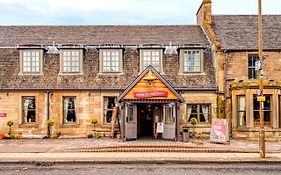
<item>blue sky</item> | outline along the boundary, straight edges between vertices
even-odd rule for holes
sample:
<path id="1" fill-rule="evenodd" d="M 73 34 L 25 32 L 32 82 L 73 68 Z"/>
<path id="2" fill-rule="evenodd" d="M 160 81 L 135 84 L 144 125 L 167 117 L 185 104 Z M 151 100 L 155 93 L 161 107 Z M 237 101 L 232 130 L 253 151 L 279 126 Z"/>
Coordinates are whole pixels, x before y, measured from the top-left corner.
<path id="1" fill-rule="evenodd" d="M 195 24 L 195 15 L 202 0 L 74 0 L 0 0 L 0 25 L 16 25 L 23 24 L 28 25 L 32 24 L 43 25 L 55 25 L 59 24 L 76 25 L 82 24 L 101 25 L 109 24 L 108 25 L 129 25 L 162 24 Z M 212 0 L 213 14 L 257 14 L 257 4 L 258 0 Z M 281 14 L 281 0 L 263 0 L 263 14 Z"/>

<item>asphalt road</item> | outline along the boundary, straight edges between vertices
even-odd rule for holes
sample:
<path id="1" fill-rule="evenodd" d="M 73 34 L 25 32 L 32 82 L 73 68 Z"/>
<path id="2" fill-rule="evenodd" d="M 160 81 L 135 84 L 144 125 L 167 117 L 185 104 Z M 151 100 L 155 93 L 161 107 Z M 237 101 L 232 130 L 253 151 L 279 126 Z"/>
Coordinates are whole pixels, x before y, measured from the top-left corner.
<path id="1" fill-rule="evenodd" d="M 88 174 L 107 175 L 174 175 L 240 175 L 281 175 L 281 164 L 237 164 L 233 165 L 229 164 L 188 164 L 184 165 L 180 164 L 136 164 L 138 165 L 130 164 L 66 164 L 54 164 L 56 165 L 48 164 L 6 164 L 0 164 L 0 175 L 84 175 Z"/>

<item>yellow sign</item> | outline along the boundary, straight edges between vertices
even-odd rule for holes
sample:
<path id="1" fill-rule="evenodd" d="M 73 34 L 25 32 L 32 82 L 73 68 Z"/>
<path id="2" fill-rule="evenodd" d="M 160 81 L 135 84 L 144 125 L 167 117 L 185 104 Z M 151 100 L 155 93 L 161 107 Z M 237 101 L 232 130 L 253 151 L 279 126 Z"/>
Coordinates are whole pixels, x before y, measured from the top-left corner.
<path id="1" fill-rule="evenodd" d="M 265 100 L 265 96 L 259 96 L 258 98 L 257 96 L 257 101 L 262 102 L 266 101 Z"/>

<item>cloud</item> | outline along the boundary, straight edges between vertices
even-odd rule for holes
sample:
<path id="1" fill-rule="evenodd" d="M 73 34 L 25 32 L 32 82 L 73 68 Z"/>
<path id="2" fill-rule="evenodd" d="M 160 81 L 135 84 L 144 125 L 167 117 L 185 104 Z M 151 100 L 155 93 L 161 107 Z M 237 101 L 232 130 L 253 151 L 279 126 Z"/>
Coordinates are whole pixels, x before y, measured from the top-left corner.
<path id="1" fill-rule="evenodd" d="M 0 0 L 0 24 L 96 24 L 157 24 L 195 24 L 196 15 L 195 14 L 202 0 L 102 0 L 104 1 L 96 0 L 23 0 Z M 213 0 L 213 14 L 257 14 L 257 0 Z M 263 13 L 280 13 L 281 0 L 263 0 Z"/>

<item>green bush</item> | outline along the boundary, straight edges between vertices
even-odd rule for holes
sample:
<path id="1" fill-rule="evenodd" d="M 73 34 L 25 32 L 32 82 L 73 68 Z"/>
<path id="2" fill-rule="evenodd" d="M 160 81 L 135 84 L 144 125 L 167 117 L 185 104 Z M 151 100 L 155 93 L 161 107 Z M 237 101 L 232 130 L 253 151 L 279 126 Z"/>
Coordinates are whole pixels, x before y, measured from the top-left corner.
<path id="1" fill-rule="evenodd" d="M 101 138 L 102 134 L 100 132 L 96 132 L 95 135 L 95 137 L 96 139 Z"/>
<path id="2" fill-rule="evenodd" d="M 98 122 L 99 121 L 95 118 L 92 118 L 91 120 L 91 124 L 93 124 L 95 126 Z"/>
<path id="3" fill-rule="evenodd" d="M 48 119 L 47 121 L 47 125 L 51 127 L 52 126 L 54 125 L 54 121 L 52 119 Z"/>

